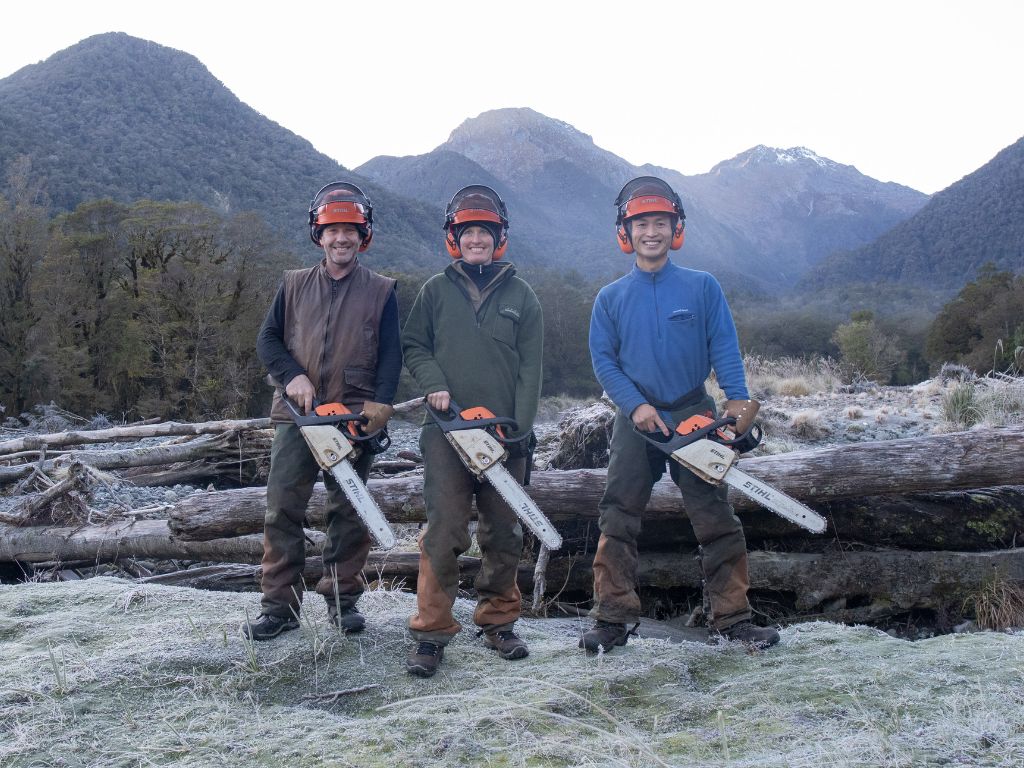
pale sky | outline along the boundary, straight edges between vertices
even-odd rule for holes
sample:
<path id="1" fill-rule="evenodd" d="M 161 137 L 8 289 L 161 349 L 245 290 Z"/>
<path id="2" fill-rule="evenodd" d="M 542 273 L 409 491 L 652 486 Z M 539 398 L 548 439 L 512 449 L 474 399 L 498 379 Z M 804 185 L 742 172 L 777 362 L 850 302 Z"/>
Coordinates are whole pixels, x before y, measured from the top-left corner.
<path id="1" fill-rule="evenodd" d="M 801 146 L 883 181 L 894 181 L 930 194 L 947 187 L 1023 136 L 1024 3 L 1017 0 L 904 0 L 733 2 L 466 2 L 328 1 L 286 3 L 176 0 L 161 3 L 103 0 L 36 2 L 9 0 L 3 4 L 0 32 L 0 79 L 98 32 L 121 31 L 193 54 L 240 99 L 351 169 L 376 155 L 419 155 L 441 144 L 464 119 L 498 107 L 530 107 L 592 136 L 596 144 L 635 164 L 652 163 L 694 175 L 759 143 L 782 148 Z"/>

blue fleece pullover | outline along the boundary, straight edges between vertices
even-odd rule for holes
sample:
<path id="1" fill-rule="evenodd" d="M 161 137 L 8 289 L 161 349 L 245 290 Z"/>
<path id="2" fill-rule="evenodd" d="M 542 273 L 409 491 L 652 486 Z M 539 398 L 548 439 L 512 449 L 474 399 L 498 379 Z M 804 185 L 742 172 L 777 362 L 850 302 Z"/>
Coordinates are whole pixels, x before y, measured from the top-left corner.
<path id="1" fill-rule="evenodd" d="M 664 403 L 672 402 L 701 385 L 714 367 L 719 384 L 729 399 L 748 399 L 743 366 L 733 319 L 719 283 L 709 273 L 678 267 L 670 259 L 661 270 L 653 273 L 642 271 L 635 264 L 630 273 L 601 289 L 593 306 L 589 342 L 593 366 L 597 379 L 616 405 L 629 417 L 639 405 L 655 400 Z"/>

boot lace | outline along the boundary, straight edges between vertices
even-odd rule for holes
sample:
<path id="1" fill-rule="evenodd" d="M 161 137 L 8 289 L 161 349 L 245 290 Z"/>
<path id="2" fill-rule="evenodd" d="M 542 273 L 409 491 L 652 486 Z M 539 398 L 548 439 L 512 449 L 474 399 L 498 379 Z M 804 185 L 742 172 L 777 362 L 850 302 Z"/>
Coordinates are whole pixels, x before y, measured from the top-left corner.
<path id="1" fill-rule="evenodd" d="M 439 651 L 439 647 L 437 644 L 425 641 L 422 641 L 418 643 L 416 654 L 423 656 L 436 656 Z"/>

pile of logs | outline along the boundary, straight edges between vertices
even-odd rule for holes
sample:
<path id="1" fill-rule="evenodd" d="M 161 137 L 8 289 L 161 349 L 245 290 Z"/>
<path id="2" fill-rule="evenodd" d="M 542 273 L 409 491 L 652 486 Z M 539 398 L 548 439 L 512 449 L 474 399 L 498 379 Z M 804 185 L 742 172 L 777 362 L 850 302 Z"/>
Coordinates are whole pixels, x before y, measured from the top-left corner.
<path id="1" fill-rule="evenodd" d="M 753 597 L 778 600 L 803 615 L 865 623 L 924 609 L 941 615 L 961 613 L 966 600 L 994 577 L 1024 584 L 1024 550 L 1016 547 L 1024 522 L 1024 427 L 1004 427 L 979 431 L 848 445 L 739 460 L 740 468 L 816 509 L 830 521 L 824 535 L 811 534 L 769 513 L 742 495 L 729 493 L 747 534 Z M 74 526 L 0 523 L 0 562 L 93 563 L 131 559 L 192 561 L 217 564 L 156 578 L 163 582 L 226 589 L 257 588 L 266 487 L 251 486 L 196 493 L 167 506 L 165 519 L 126 519 L 104 525 Z M 605 469 L 534 470 L 529 492 L 562 533 L 567 545 L 550 556 L 545 581 L 548 593 L 588 595 L 597 529 L 597 504 L 604 489 Z M 646 596 L 677 590 L 700 591 L 700 576 L 694 557 L 696 545 L 680 495 L 667 476 L 657 483 L 644 516 L 639 577 Z M 391 523 L 423 523 L 422 476 L 372 478 L 369 487 Z M 0 444 L 0 458 L 30 451 L 45 452 L 33 461 L 0 469 L 0 473 L 46 471 L 47 462 L 84 461 L 117 452 L 52 454 L 58 444 L 39 437 Z M 154 425 L 165 434 L 231 434 L 227 449 L 202 460 L 214 466 L 228 461 L 223 452 L 258 442 L 262 419 L 215 431 L 210 425 Z M 415 584 L 416 553 L 374 553 L 366 572 L 368 578 L 403 578 Z M 325 490 L 318 484 L 307 516 L 313 529 L 323 525 Z M 318 533 L 310 530 L 308 578 L 319 576 Z M 534 581 L 534 567 L 525 562 L 520 572 L 521 589 L 528 594 Z M 464 557 L 464 573 L 470 582 L 478 562 Z M 222 438 L 207 438 L 209 447 Z"/>
<path id="2" fill-rule="evenodd" d="M 114 472 L 138 486 L 165 486 L 179 484 L 205 485 L 210 483 L 248 485 L 265 479 L 272 434 L 270 420 L 265 418 L 194 423 L 169 422 L 86 431 L 73 431 L 25 436 L 0 442 L 0 486 L 21 482 L 33 478 L 60 476 L 74 463 L 102 471 Z M 158 445 L 98 451 L 75 450 L 80 446 L 108 443 L 130 443 L 153 437 L 176 437 Z"/>

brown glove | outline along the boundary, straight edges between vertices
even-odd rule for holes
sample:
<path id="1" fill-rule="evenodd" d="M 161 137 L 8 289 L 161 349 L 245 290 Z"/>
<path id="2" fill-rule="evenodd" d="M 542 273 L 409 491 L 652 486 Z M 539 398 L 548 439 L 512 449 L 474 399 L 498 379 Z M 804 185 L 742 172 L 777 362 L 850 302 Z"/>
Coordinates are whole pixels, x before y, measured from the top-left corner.
<path id="1" fill-rule="evenodd" d="M 394 413 L 394 408 L 390 405 L 378 403 L 370 401 L 366 401 L 363 406 L 362 413 L 368 420 L 363 429 L 367 434 L 371 434 L 383 428 L 387 425 L 388 421 Z"/>
<path id="2" fill-rule="evenodd" d="M 734 416 L 737 420 L 734 428 L 737 436 L 743 435 L 749 430 L 760 407 L 760 403 L 755 400 L 727 400 L 725 404 L 725 415 Z"/>

